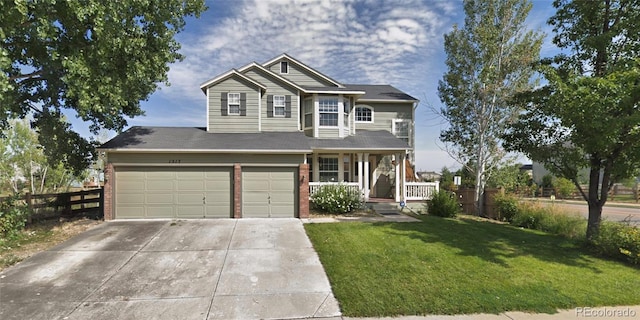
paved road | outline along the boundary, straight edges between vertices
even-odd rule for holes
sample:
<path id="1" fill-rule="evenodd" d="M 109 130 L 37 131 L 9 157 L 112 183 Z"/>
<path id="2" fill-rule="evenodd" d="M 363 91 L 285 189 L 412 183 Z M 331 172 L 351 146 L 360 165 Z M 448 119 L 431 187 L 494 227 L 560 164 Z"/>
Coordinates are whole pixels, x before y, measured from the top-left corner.
<path id="1" fill-rule="evenodd" d="M 603 218 L 612 221 L 628 221 L 635 225 L 640 225 L 640 206 L 617 206 L 613 204 L 605 205 L 603 212 Z M 586 203 L 574 202 L 555 202 L 553 205 L 565 208 L 569 211 L 572 211 L 578 213 L 587 219 L 588 215 L 588 207 Z M 552 202 L 545 202 L 550 206 Z"/>
<path id="2" fill-rule="evenodd" d="M 159 221 L 123 221 L 107 222 L 49 250 L 40 253 L 0 273 L 0 319 L 110 319 L 287 319 L 340 317 L 340 311 L 323 268 L 298 219 L 221 219 L 217 220 Z"/>

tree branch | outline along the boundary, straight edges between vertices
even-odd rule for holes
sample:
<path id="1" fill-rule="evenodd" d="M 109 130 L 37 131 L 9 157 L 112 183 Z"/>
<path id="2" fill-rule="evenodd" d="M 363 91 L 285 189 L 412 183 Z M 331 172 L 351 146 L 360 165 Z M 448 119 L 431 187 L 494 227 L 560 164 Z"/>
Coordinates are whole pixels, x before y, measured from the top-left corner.
<path id="1" fill-rule="evenodd" d="M 9 79 L 11 81 L 15 80 L 22 79 L 34 78 L 35 76 L 39 76 L 43 74 L 44 71 L 42 70 L 38 70 L 27 74 L 22 74 L 14 76 L 10 76 Z"/>

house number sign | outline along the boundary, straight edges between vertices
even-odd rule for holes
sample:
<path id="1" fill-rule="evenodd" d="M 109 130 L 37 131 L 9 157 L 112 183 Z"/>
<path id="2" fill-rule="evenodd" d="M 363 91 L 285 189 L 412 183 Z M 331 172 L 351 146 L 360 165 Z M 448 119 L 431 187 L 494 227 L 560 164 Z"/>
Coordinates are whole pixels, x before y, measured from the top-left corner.
<path id="1" fill-rule="evenodd" d="M 181 160 L 169 160 L 169 163 L 173 164 L 177 164 L 181 163 Z"/>

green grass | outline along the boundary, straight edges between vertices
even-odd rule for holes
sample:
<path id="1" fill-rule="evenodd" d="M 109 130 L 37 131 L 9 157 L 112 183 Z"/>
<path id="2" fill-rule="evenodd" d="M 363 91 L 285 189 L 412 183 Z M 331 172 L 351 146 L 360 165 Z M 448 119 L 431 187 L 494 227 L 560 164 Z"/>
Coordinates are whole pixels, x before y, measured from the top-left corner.
<path id="1" fill-rule="evenodd" d="M 345 316 L 359 317 L 438 314 L 500 313 L 506 311 L 521 311 L 553 313 L 557 310 L 585 306 L 640 305 L 640 270 L 621 263 L 592 256 L 579 242 L 533 230 L 526 230 L 507 225 L 469 219 L 446 219 L 435 217 L 424 217 L 422 223 L 354 223 L 306 224 L 305 229 L 320 257 Z"/>

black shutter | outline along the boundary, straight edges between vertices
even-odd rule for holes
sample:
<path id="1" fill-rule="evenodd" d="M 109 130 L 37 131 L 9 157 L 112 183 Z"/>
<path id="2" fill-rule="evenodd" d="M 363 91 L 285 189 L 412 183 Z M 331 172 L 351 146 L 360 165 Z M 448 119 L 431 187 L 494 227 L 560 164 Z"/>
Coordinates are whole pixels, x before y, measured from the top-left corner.
<path id="1" fill-rule="evenodd" d="M 267 95 L 267 117 L 270 118 L 274 116 L 273 99 L 273 95 Z"/>
<path id="2" fill-rule="evenodd" d="M 240 116 L 246 116 L 247 111 L 246 106 L 246 93 L 241 93 L 240 96 Z"/>
<path id="3" fill-rule="evenodd" d="M 291 118 L 291 97 L 290 95 L 286 95 L 285 98 L 285 117 L 287 118 Z"/>
<path id="4" fill-rule="evenodd" d="M 221 95 L 221 105 L 220 109 L 222 117 L 223 116 L 227 116 L 228 114 L 228 96 L 227 98 L 228 93 L 226 92 L 222 92 Z"/>

